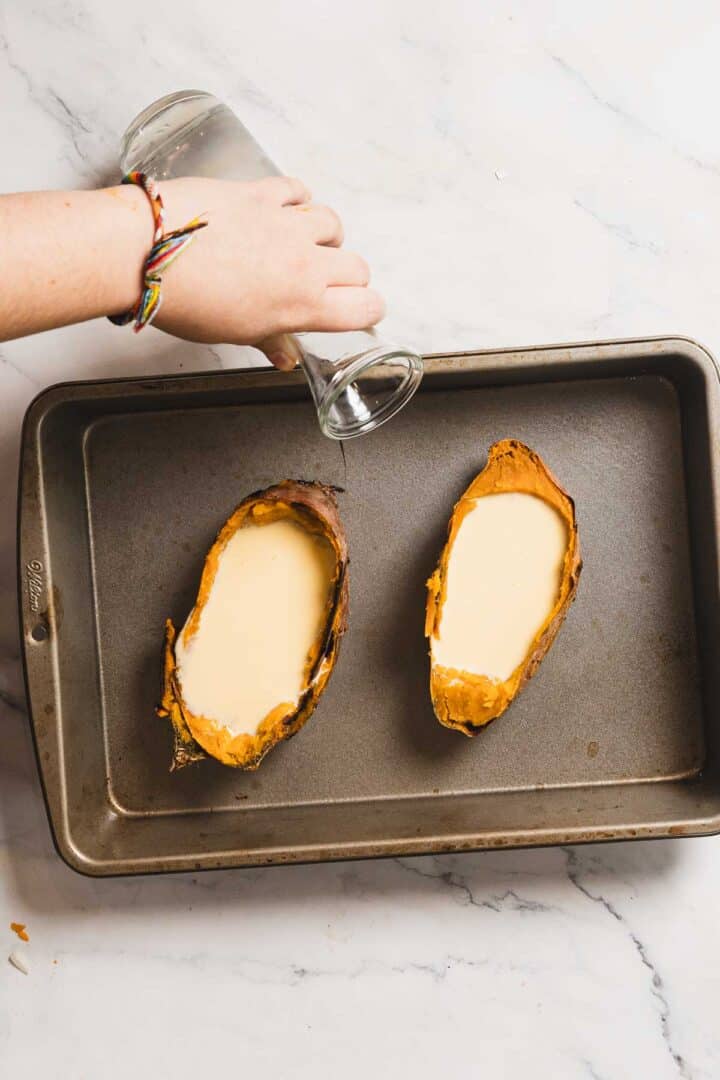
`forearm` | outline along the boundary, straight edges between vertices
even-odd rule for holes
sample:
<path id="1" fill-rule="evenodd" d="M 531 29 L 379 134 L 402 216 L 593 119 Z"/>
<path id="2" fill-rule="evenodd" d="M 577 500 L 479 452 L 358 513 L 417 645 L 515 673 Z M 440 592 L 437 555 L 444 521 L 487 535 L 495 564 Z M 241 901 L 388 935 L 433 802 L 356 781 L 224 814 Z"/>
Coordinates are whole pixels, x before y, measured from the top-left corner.
<path id="1" fill-rule="evenodd" d="M 126 186 L 90 191 L 20 193 L 0 196 L 0 341 L 128 310 L 138 301 L 143 262 L 152 242 L 152 217 L 146 195 L 136 187 Z"/>
<path id="2" fill-rule="evenodd" d="M 168 233 L 202 215 L 209 225 L 193 236 L 192 249 L 172 264 L 162 282 L 162 307 L 153 325 L 176 336 L 197 342 L 248 344 L 259 343 L 278 366 L 293 366 L 295 355 L 284 355 L 278 339 L 302 330 L 338 331 L 364 328 L 379 321 L 384 309 L 382 298 L 368 286 L 369 270 L 361 256 L 342 250 L 342 225 L 333 210 L 309 202 L 310 194 L 302 182 L 281 176 L 250 183 L 191 178 L 170 179 L 160 185 Z M 121 314 L 135 307 L 140 297 L 144 262 L 153 242 L 153 216 L 146 193 L 133 184 L 95 191 L 45 192 L 0 196 L 0 341 L 106 315 Z"/>

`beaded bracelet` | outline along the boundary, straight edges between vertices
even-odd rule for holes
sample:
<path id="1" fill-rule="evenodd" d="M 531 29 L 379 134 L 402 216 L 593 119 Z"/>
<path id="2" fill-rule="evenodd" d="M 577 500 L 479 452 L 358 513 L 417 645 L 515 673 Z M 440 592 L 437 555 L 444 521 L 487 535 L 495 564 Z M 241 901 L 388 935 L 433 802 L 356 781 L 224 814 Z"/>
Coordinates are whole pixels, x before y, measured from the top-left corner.
<path id="1" fill-rule="evenodd" d="M 154 224 L 153 244 L 144 264 L 142 291 L 137 305 L 124 314 L 109 316 L 110 321 L 116 325 L 125 325 L 134 321 L 133 332 L 138 332 L 145 326 L 152 322 L 160 307 L 162 274 L 191 242 L 198 230 L 204 228 L 209 223 L 197 217 L 182 228 L 164 233 L 164 208 L 162 199 L 153 178 L 139 171 L 131 171 L 123 178 L 122 183 L 139 185 L 147 195 L 152 209 Z"/>

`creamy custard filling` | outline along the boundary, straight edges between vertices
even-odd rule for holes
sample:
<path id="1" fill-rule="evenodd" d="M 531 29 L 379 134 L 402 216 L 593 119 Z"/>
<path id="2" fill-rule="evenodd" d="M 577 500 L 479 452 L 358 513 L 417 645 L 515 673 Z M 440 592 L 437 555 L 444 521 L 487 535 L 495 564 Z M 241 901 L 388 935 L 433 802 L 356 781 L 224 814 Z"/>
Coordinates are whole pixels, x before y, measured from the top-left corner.
<path id="1" fill-rule="evenodd" d="M 446 593 L 438 635 L 432 639 L 432 657 L 435 664 L 505 681 L 526 657 L 536 634 L 558 599 L 562 568 L 568 540 L 567 526 L 559 513 L 541 498 L 523 493 L 502 493 L 479 498 L 460 524 L 449 558 L 446 581 Z"/>
<path id="2" fill-rule="evenodd" d="M 309 653 L 323 629 L 335 567 L 335 554 L 330 542 L 290 520 L 279 520 L 266 525 L 248 524 L 236 531 L 221 554 L 213 583 L 202 611 L 196 633 L 186 642 L 184 628 L 177 640 L 175 651 L 183 699 L 191 711 L 212 720 L 235 735 L 255 734 L 261 721 L 280 704 L 296 705 L 301 693 Z"/>

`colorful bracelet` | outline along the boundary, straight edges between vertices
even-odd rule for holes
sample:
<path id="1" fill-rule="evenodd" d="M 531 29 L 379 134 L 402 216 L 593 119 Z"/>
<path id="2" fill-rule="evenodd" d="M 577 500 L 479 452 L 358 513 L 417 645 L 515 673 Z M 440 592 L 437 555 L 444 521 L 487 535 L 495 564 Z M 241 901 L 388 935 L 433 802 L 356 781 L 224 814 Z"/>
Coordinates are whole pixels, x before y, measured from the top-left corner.
<path id="1" fill-rule="evenodd" d="M 184 227 L 168 233 L 164 233 L 164 208 L 161 196 L 152 177 L 138 171 L 132 171 L 123 178 L 122 183 L 139 185 L 148 196 L 153 214 L 154 226 L 153 244 L 144 265 L 142 291 L 137 305 L 125 313 L 108 317 L 114 325 L 125 325 L 134 321 L 134 332 L 138 332 L 145 326 L 152 322 L 160 307 L 162 274 L 191 242 L 198 230 L 207 226 L 208 222 L 196 217 Z"/>

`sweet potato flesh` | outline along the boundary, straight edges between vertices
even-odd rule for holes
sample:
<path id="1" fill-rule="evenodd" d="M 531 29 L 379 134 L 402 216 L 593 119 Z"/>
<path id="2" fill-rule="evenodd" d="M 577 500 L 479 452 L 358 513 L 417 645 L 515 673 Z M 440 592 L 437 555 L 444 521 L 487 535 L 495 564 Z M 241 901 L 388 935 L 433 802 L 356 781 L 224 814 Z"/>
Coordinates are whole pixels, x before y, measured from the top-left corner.
<path id="1" fill-rule="evenodd" d="M 505 711 L 537 669 L 558 632 L 576 592 L 582 566 L 574 504 L 538 455 L 517 440 L 504 440 L 490 447 L 488 462 L 456 504 L 449 525 L 447 541 L 427 588 L 426 629 L 431 655 L 430 689 L 434 712 L 441 724 L 472 736 Z"/>
<path id="2" fill-rule="evenodd" d="M 180 768 L 209 755 L 236 768 L 255 769 L 273 746 L 297 733 L 313 711 L 332 673 L 346 624 L 348 600 L 347 545 L 333 489 L 320 484 L 289 480 L 248 496 L 226 522 L 206 557 L 195 604 L 179 634 L 170 619 L 166 621 L 162 698 L 157 715 L 170 720 L 176 738 L 171 768 Z"/>
<path id="3" fill-rule="evenodd" d="M 246 524 L 236 532 L 219 557 L 217 571 L 200 616 L 191 627 L 189 619 L 177 640 L 176 651 L 178 687 L 192 714 L 208 716 L 233 735 L 255 734 L 263 721 L 277 708 L 290 713 L 297 705 L 305 684 L 308 659 L 322 631 L 335 569 L 335 553 L 326 538 L 312 534 L 290 519 L 263 524 Z"/>
<path id="4" fill-rule="evenodd" d="M 448 564 L 446 597 L 437 636 L 432 642 L 433 663 L 503 681 L 524 661 L 538 630 L 552 609 L 559 593 L 562 567 L 567 541 L 567 527 L 557 511 L 539 498 L 523 493 L 504 493 L 477 499 L 458 529 Z"/>

